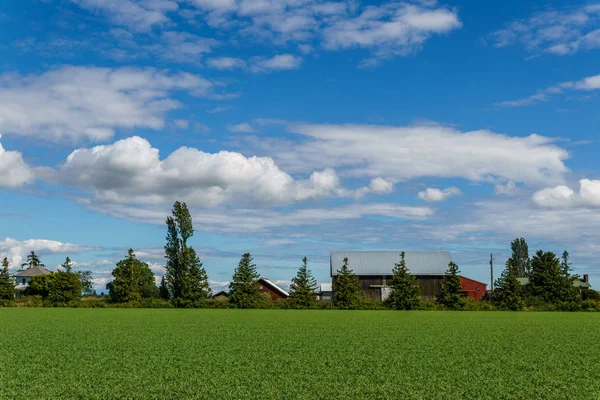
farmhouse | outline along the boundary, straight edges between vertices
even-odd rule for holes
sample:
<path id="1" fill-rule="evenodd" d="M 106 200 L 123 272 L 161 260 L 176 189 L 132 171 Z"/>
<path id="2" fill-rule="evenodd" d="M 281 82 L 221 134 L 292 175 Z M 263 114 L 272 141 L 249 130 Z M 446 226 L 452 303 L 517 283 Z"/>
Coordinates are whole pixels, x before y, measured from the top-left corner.
<path id="1" fill-rule="evenodd" d="M 400 251 L 332 251 L 330 255 L 330 273 L 334 288 L 338 270 L 343 266 L 344 258 L 348 258 L 348 265 L 359 278 L 361 291 L 366 298 L 375 301 L 381 301 L 386 300 L 390 292 L 389 282 L 392 277 L 394 265 L 401 261 Z M 405 259 L 407 268 L 411 274 L 415 275 L 422 289 L 422 299 L 427 300 L 434 300 L 439 297 L 441 290 L 441 283 L 449 264 L 452 260 L 449 252 L 423 251 L 405 252 Z M 465 277 L 461 277 L 463 293 L 468 296 L 480 300 L 486 292 L 486 284 Z"/>
<path id="2" fill-rule="evenodd" d="M 581 278 L 574 278 L 572 283 L 574 287 L 579 288 L 580 291 L 586 289 L 591 289 L 591 285 L 589 282 L 589 276 L 590 275 L 586 274 Z M 529 278 L 523 277 L 525 278 L 517 278 L 517 279 L 522 286 L 527 286 L 529 283 Z"/>
<path id="3" fill-rule="evenodd" d="M 261 292 L 266 293 L 270 295 L 271 301 L 278 301 L 285 300 L 289 298 L 289 294 L 284 290 L 271 281 L 265 278 L 261 278 L 257 282 L 259 286 Z"/>
<path id="4" fill-rule="evenodd" d="M 48 275 L 53 273 L 46 268 L 39 266 L 34 266 L 26 269 L 15 274 L 14 277 L 16 281 L 15 292 L 15 297 L 20 298 L 23 292 L 29 287 L 29 283 L 32 277 L 43 275 Z"/>
<path id="5" fill-rule="evenodd" d="M 327 301 L 332 300 L 332 284 L 330 283 L 321 283 L 318 290 L 317 295 L 317 300 L 322 301 Z"/>

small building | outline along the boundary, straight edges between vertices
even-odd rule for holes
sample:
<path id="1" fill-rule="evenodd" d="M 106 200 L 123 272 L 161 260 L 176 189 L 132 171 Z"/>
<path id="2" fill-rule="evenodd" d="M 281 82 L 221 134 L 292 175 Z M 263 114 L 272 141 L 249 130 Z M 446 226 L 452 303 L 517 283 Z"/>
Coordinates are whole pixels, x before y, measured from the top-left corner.
<path id="1" fill-rule="evenodd" d="M 321 283 L 317 293 L 317 300 L 322 301 L 331 301 L 332 299 L 333 292 L 332 287 L 332 283 Z"/>
<path id="2" fill-rule="evenodd" d="M 227 299 L 229 295 L 227 291 L 221 290 L 223 291 L 221 291 L 217 293 L 212 296 L 212 299 L 218 300 L 222 300 Z"/>
<path id="3" fill-rule="evenodd" d="M 589 282 L 589 275 L 584 273 L 583 278 L 574 278 L 573 281 L 573 286 L 579 289 L 580 291 L 586 289 L 591 289 L 591 285 Z M 523 286 L 527 286 L 529 283 L 529 278 L 523 277 L 525 278 L 517 278 L 518 282 Z"/>
<path id="4" fill-rule="evenodd" d="M 399 263 L 401 259 L 400 255 L 401 251 L 332 251 L 330 255 L 330 273 L 334 287 L 338 271 L 342 267 L 344 258 L 348 258 L 348 265 L 359 278 L 362 294 L 368 299 L 375 301 L 385 301 L 390 294 L 389 282 L 392 277 L 395 264 Z M 443 251 L 412 251 L 405 253 L 405 262 L 410 273 L 416 277 L 422 289 L 422 299 L 427 300 L 435 300 L 439 297 L 441 290 L 441 283 L 449 264 L 452 260 L 449 252 Z"/>
<path id="5" fill-rule="evenodd" d="M 264 293 L 268 293 L 270 295 L 271 301 L 280 301 L 285 300 L 289 298 L 289 293 L 284 290 L 271 281 L 265 278 L 260 278 L 257 282 L 259 285 L 260 291 Z"/>
<path id="6" fill-rule="evenodd" d="M 15 274 L 14 277 L 16 282 L 15 291 L 15 297 L 20 298 L 23 292 L 29 287 L 29 283 L 33 277 L 43 275 L 48 275 L 53 273 L 46 268 L 39 266 L 34 266 L 26 269 Z"/>
<path id="7" fill-rule="evenodd" d="M 484 297 L 487 291 L 487 284 L 485 283 L 461 276 L 461 285 L 463 293 L 467 296 L 479 301 Z"/>

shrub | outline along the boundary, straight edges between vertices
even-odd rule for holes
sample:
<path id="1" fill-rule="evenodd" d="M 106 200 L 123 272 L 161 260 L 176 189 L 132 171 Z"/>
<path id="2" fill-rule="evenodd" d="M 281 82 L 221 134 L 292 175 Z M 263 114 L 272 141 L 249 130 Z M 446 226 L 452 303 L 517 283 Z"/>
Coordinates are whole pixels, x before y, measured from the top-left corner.
<path id="1" fill-rule="evenodd" d="M 582 296 L 582 300 L 591 300 L 600 301 L 600 292 L 590 289 L 585 289 L 581 291 Z"/>

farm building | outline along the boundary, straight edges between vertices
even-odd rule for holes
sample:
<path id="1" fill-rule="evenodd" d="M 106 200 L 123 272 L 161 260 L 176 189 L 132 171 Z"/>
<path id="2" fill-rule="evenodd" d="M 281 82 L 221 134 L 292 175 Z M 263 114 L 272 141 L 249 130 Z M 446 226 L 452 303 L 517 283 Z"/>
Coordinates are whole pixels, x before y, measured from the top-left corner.
<path id="1" fill-rule="evenodd" d="M 289 298 L 289 294 L 284 290 L 271 281 L 265 278 L 260 278 L 257 282 L 259 285 L 261 292 L 269 294 L 272 301 L 278 301 L 285 300 Z"/>
<path id="2" fill-rule="evenodd" d="M 14 277 L 16 281 L 15 292 L 15 297 L 20 298 L 22 293 L 29 287 L 29 283 L 31 279 L 36 276 L 43 275 L 48 275 L 53 273 L 46 268 L 39 266 L 34 266 L 26 269 L 15 274 Z"/>
<path id="3" fill-rule="evenodd" d="M 591 289 L 591 285 L 589 282 L 589 274 L 585 274 L 582 279 L 577 277 L 573 279 L 573 286 L 580 289 L 581 290 L 587 289 Z M 529 278 L 523 277 L 525 278 L 517 278 L 517 279 L 522 286 L 527 286 L 529 283 Z"/>
<path id="4" fill-rule="evenodd" d="M 330 283 L 321 283 L 318 290 L 317 295 L 317 300 L 322 301 L 328 301 L 332 300 L 332 284 Z"/>
<path id="5" fill-rule="evenodd" d="M 381 301 L 386 300 L 390 292 L 389 282 L 392 277 L 393 267 L 401 261 L 400 251 L 333 251 L 330 255 L 330 272 L 334 286 L 337 274 L 344 262 L 344 258 L 348 258 L 348 265 L 359 278 L 360 286 L 363 295 L 368 299 L 375 301 Z M 439 297 L 441 289 L 441 282 L 451 260 L 450 252 L 421 251 L 405 252 L 405 260 L 409 272 L 416 277 L 422 288 L 422 299 L 427 300 L 434 300 Z M 486 284 L 467 278 L 461 277 L 464 294 L 479 300 L 486 292 Z"/>

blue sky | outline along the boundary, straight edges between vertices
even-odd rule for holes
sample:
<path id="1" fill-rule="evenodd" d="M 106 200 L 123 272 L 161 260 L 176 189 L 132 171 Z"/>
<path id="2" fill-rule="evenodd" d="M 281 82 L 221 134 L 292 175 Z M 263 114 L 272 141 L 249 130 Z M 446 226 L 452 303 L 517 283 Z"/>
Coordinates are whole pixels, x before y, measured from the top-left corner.
<path id="1" fill-rule="evenodd" d="M 192 210 L 196 231 L 193 244 L 200 254 L 215 290 L 226 285 L 242 253 L 251 251 L 262 275 L 286 285 L 305 255 L 319 281 L 329 281 L 329 250 L 449 250 L 467 277 L 489 281 L 489 253 L 494 253 L 498 274 L 510 252 L 509 242 L 515 237 L 526 236 L 532 250 L 570 251 L 576 273 L 589 273 L 593 284 L 599 285 L 600 224 L 600 174 L 597 166 L 600 76 L 600 3 L 544 1 L 408 1 L 402 2 L 291 0 L 8 0 L 0 6 L 0 255 L 18 265 L 29 250 L 36 250 L 52 269 L 68 255 L 82 268 L 94 270 L 98 290 L 104 287 L 113 265 L 132 247 L 161 276 L 166 217 L 174 200 L 186 201 Z"/>

